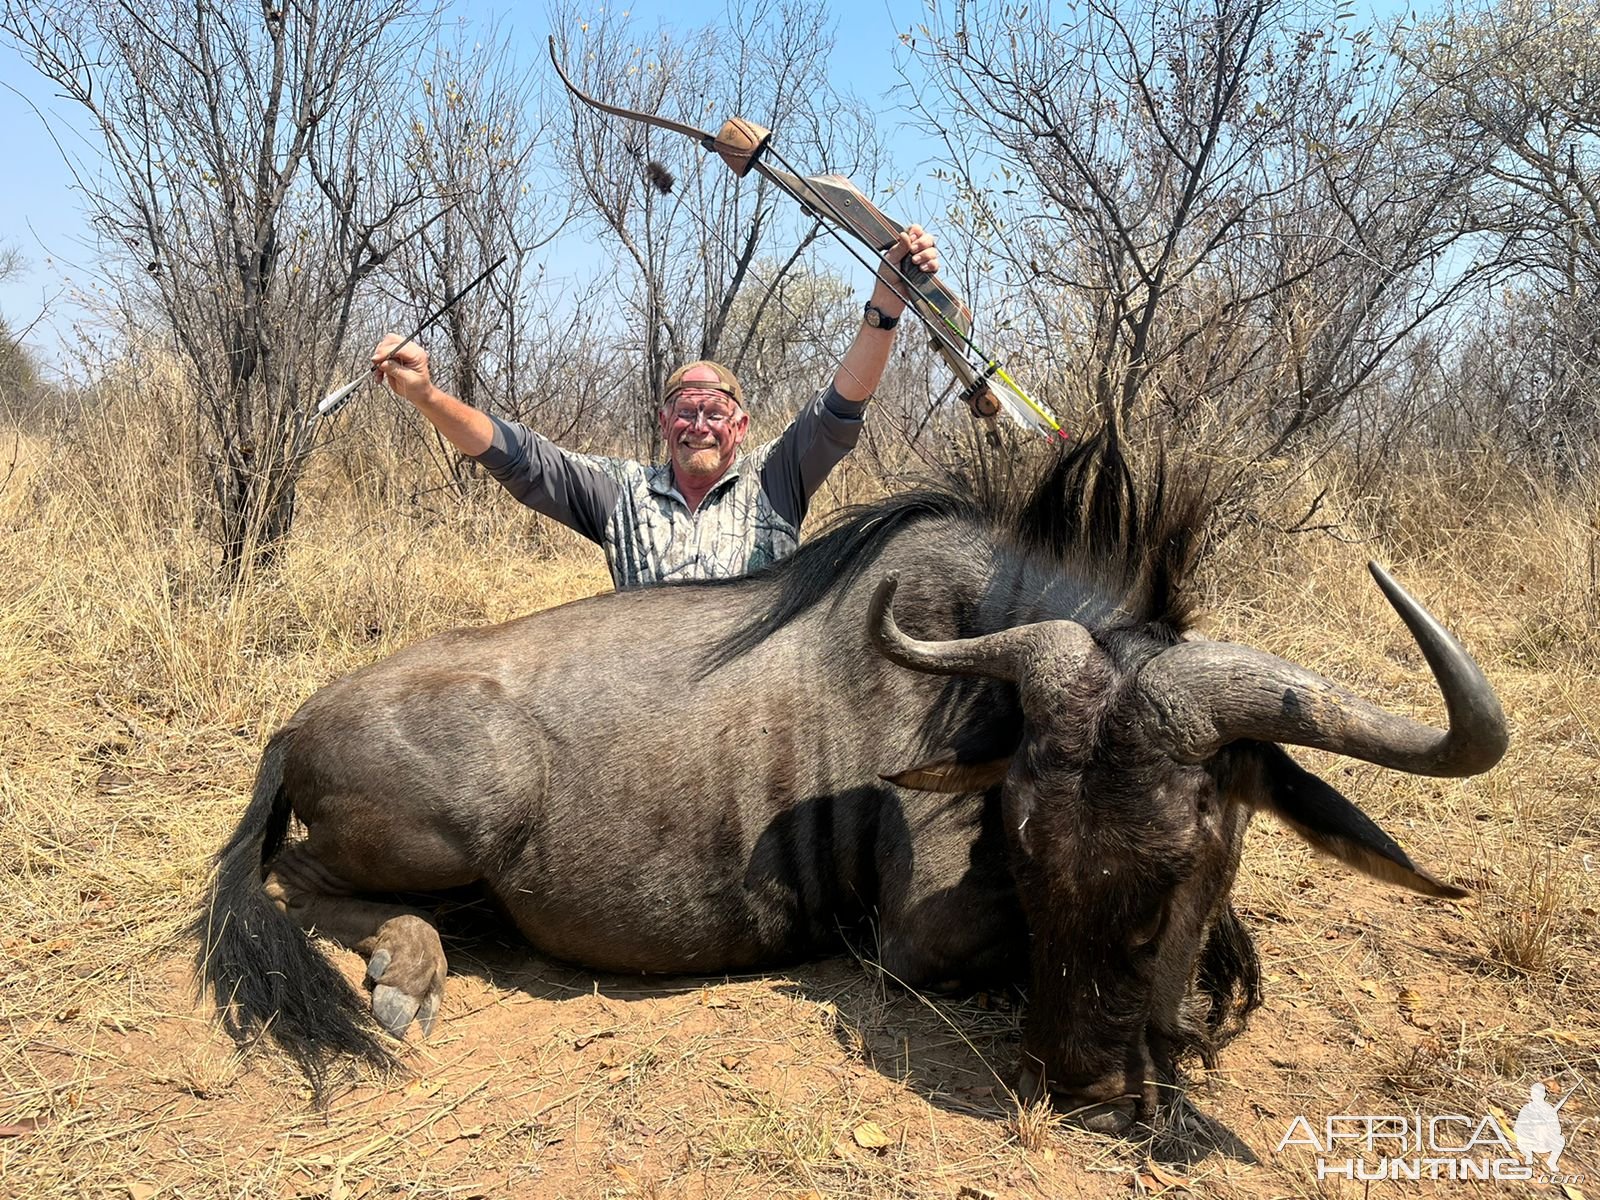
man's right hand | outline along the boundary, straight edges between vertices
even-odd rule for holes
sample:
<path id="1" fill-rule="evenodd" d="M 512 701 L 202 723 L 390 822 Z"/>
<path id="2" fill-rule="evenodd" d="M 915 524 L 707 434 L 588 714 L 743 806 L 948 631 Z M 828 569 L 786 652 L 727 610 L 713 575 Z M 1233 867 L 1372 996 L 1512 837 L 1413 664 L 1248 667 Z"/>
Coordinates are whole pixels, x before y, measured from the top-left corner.
<path id="1" fill-rule="evenodd" d="M 414 342 L 404 344 L 401 335 L 389 333 L 382 338 L 373 351 L 372 362 L 375 377 L 385 383 L 393 393 L 420 407 L 433 396 L 434 388 L 428 368 L 428 356 L 425 350 Z"/>
<path id="2" fill-rule="evenodd" d="M 383 381 L 392 392 L 412 403 L 441 434 L 464 454 L 475 456 L 484 453 L 492 443 L 495 431 L 493 423 L 485 413 L 469 406 L 435 386 L 431 379 L 426 351 L 416 343 L 403 344 L 403 338 L 390 332 L 377 345 L 371 358 L 374 377 Z M 391 353 L 394 357 L 385 361 Z"/>

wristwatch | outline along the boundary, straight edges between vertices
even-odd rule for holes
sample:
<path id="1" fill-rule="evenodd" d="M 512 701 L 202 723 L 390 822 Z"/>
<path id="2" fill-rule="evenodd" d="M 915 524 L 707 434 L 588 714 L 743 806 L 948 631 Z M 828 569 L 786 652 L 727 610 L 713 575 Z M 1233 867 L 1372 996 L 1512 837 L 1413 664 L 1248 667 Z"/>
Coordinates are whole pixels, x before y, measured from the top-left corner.
<path id="1" fill-rule="evenodd" d="M 894 330 L 900 320 L 899 316 L 891 316 L 869 301 L 864 307 L 864 323 L 870 327 L 886 331 Z"/>

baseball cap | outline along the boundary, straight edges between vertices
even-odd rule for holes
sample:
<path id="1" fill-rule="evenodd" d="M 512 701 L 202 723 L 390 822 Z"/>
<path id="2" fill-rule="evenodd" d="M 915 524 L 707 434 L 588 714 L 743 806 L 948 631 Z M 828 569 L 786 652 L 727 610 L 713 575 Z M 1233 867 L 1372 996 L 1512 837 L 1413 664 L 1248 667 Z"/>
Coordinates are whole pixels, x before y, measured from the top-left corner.
<path id="1" fill-rule="evenodd" d="M 735 374 L 725 366 L 710 360 L 699 360 L 680 367 L 668 377 L 663 391 L 662 404 L 669 403 L 678 392 L 687 388 L 709 388 L 723 392 L 741 407 L 744 402 L 743 390 Z M 715 375 L 715 379 L 685 379 L 686 375 L 697 368 L 705 368 Z"/>

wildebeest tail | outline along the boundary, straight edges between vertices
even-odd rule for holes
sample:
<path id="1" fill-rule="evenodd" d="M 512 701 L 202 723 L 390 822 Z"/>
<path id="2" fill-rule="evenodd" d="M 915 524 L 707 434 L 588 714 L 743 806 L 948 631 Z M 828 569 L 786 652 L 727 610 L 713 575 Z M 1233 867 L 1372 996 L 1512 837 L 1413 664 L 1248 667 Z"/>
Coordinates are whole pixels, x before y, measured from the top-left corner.
<path id="1" fill-rule="evenodd" d="M 263 887 L 263 868 L 281 846 L 289 824 L 290 802 L 282 787 L 283 762 L 293 730 L 282 730 L 269 742 L 259 767 L 251 800 L 238 827 L 218 855 L 215 873 L 202 907 L 188 931 L 198 939 L 197 965 L 202 988 L 212 994 L 224 1027 L 241 1044 L 253 1043 L 265 1032 L 300 1064 L 320 1098 L 331 1062 L 340 1055 L 355 1055 L 382 1066 L 393 1065 L 360 998 L 299 927 L 269 899 Z"/>

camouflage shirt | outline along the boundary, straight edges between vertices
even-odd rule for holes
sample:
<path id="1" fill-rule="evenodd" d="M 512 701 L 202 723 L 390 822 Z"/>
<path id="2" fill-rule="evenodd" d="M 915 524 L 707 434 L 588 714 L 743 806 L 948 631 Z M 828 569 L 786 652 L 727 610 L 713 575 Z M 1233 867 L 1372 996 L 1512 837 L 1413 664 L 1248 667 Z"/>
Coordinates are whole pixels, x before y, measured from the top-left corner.
<path id="1" fill-rule="evenodd" d="M 476 459 L 522 503 L 573 528 L 603 547 L 617 589 L 670 581 L 727 577 L 746 573 L 793 553 L 810 499 L 830 471 L 856 445 L 865 405 L 844 400 L 831 388 L 808 404 L 776 439 L 738 457 L 693 513 L 674 482 L 670 466 L 566 451 L 524 425 L 494 418 L 494 443 Z"/>

